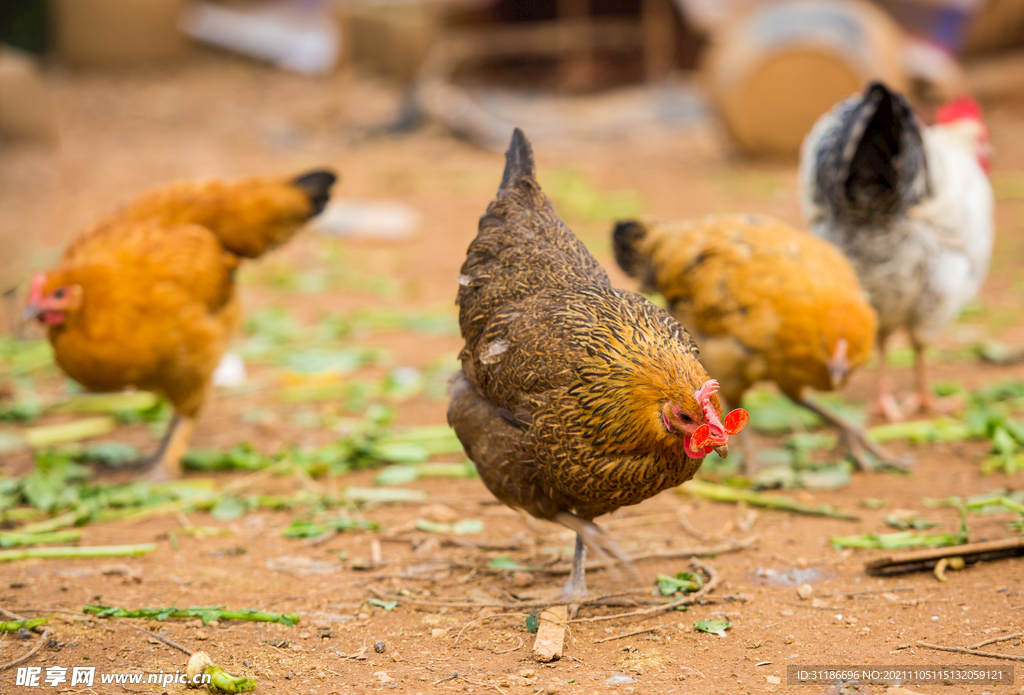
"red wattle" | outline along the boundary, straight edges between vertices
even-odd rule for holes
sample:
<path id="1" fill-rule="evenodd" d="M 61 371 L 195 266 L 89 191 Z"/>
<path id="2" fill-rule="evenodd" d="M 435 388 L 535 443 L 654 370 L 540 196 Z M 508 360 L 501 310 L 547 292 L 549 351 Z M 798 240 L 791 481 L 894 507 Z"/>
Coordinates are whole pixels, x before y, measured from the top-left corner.
<path id="1" fill-rule="evenodd" d="M 706 448 L 711 437 L 710 428 L 705 424 L 698 427 L 693 433 L 691 438 L 690 445 L 693 450 L 702 450 Z"/>
<path id="2" fill-rule="evenodd" d="M 743 408 L 737 408 L 726 415 L 723 421 L 723 428 L 727 434 L 732 435 L 739 433 L 746 427 L 749 421 L 749 414 Z"/>

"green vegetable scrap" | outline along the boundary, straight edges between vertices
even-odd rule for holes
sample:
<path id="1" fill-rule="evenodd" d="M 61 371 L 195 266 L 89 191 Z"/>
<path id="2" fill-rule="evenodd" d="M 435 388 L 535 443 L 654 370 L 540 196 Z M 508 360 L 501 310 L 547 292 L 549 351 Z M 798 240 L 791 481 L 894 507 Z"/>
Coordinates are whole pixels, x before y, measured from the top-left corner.
<path id="1" fill-rule="evenodd" d="M 662 574 L 657 575 L 656 580 L 659 591 L 663 596 L 670 596 L 680 593 L 689 593 L 700 590 L 704 586 L 703 578 L 700 574 L 684 572 L 679 572 L 673 577 Z"/>
<path id="2" fill-rule="evenodd" d="M 354 529 L 375 530 L 380 528 L 379 524 L 375 521 L 359 520 L 343 517 L 319 523 L 308 521 L 294 521 L 282 531 L 282 536 L 286 538 L 313 538 L 321 536 L 329 532 L 342 532 Z"/>
<path id="3" fill-rule="evenodd" d="M 488 568 L 503 571 L 532 571 L 536 568 L 529 566 L 521 565 L 508 556 L 501 556 L 493 559 L 488 563 Z"/>
<path id="4" fill-rule="evenodd" d="M 935 535 L 923 535 L 917 534 L 912 531 L 905 531 L 892 533 L 870 533 L 859 536 L 832 537 L 830 542 L 835 549 L 850 548 L 871 548 L 888 550 L 904 548 L 921 547 L 934 547 L 960 545 L 965 542 L 959 536 L 947 533 Z"/>
<path id="5" fill-rule="evenodd" d="M 0 562 L 6 562 L 27 559 L 62 559 L 130 556 L 147 554 L 156 551 L 156 544 L 138 544 L 134 545 L 37 547 L 13 550 L 6 550 L 0 551 Z"/>
<path id="6" fill-rule="evenodd" d="M 360 488 L 350 487 L 345 489 L 344 495 L 347 500 L 354 502 L 381 504 L 425 500 L 428 496 L 427 491 L 404 488 Z"/>
<path id="7" fill-rule="evenodd" d="M 30 630 L 48 623 L 48 618 L 38 618 L 19 621 L 0 621 L 0 632 L 17 632 L 23 629 Z"/>
<path id="8" fill-rule="evenodd" d="M 780 495 L 765 495 L 749 490 L 720 485 L 694 479 L 683 484 L 676 490 L 685 494 L 692 494 L 709 499 L 726 502 L 742 502 L 755 506 L 789 511 L 805 514 L 854 521 L 859 520 L 858 516 L 827 505 L 815 505 L 802 502 L 798 500 Z"/>
<path id="9" fill-rule="evenodd" d="M 527 616 L 525 620 L 525 625 L 528 632 L 532 634 L 536 634 L 539 628 L 541 611 L 537 611 Z"/>
<path id="10" fill-rule="evenodd" d="M 398 601 L 385 601 L 377 599 L 368 599 L 367 603 L 374 606 L 379 607 L 389 612 L 393 610 L 398 606 Z"/>
<path id="11" fill-rule="evenodd" d="M 916 514 L 902 515 L 892 513 L 886 515 L 885 520 L 886 524 L 894 528 L 901 530 L 925 530 L 939 526 L 941 522 L 928 520 Z"/>
<path id="12" fill-rule="evenodd" d="M 694 629 L 703 632 L 716 635 L 722 637 L 726 637 L 725 631 L 731 628 L 734 624 L 726 620 L 718 619 L 703 619 L 694 623 Z"/>
<path id="13" fill-rule="evenodd" d="M 35 534 L 4 531 L 0 531 L 0 548 L 7 548 L 21 546 L 31 546 L 52 543 L 68 543 L 78 541 L 81 536 L 81 532 L 73 530 L 61 531 Z"/>
<path id="14" fill-rule="evenodd" d="M 223 693 L 229 695 L 255 690 L 257 686 L 255 681 L 251 678 L 234 676 L 212 661 L 205 652 L 198 651 L 191 654 L 186 670 L 187 679 L 192 682 L 197 682 L 196 677 L 202 674 L 209 676 L 208 691 L 212 693 Z"/>
<path id="15" fill-rule="evenodd" d="M 416 521 L 416 529 L 422 531 L 430 533 L 464 535 L 483 533 L 484 528 L 483 522 L 473 519 L 467 519 L 451 524 L 430 521 L 422 519 Z"/>
<path id="16" fill-rule="evenodd" d="M 213 606 L 182 608 L 173 607 L 165 608 L 144 608 L 131 610 L 119 607 L 96 605 L 85 605 L 82 612 L 104 618 L 114 617 L 121 618 L 142 618 L 162 621 L 171 618 L 200 618 L 205 626 L 214 620 L 239 620 L 280 623 L 289 626 L 293 626 L 301 621 L 297 613 L 278 613 L 253 610 L 228 610 L 221 606 Z"/>

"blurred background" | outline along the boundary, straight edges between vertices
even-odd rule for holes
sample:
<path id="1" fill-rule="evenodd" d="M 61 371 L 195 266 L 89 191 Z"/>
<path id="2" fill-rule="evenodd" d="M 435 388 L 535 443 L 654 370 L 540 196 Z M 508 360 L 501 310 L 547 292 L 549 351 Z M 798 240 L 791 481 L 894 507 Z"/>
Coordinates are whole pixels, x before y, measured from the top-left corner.
<path id="1" fill-rule="evenodd" d="M 980 299 L 948 339 L 958 345 L 994 338 L 1024 342 L 1015 318 L 1024 307 L 1024 74 L 1024 0 L 778 0 L 549 0 L 530 2 L 479 0 L 367 1 L 345 0 L 9 0 L 0 5 L 0 292 L 5 293 L 0 331 L 14 330 L 29 272 L 53 265 L 64 243 L 95 218 L 170 180 L 273 174 L 330 165 L 342 174 L 331 205 L 309 234 L 243 269 L 240 277 L 248 320 L 240 348 L 248 372 L 222 408 L 211 408 L 197 435 L 196 446 L 227 446 L 251 440 L 266 448 L 332 436 L 321 426 L 376 399 L 398 399 L 397 420 L 415 424 L 443 421 L 443 384 L 460 344 L 452 301 L 462 256 L 501 174 L 501 152 L 514 125 L 523 127 L 538 149 L 542 183 L 561 213 L 622 287 L 634 286 L 615 269 L 608 242 L 611 219 L 649 213 L 675 219 L 731 210 L 769 214 L 799 225 L 794 169 L 800 142 L 814 120 L 840 98 L 879 78 L 911 95 L 926 122 L 938 101 L 969 90 L 982 101 L 993 134 L 998 236 L 993 272 Z M 70 387 L 53 365 L 44 341 L 37 341 L 40 372 L 15 382 L 16 400 L 31 392 L 52 399 Z M 8 349 L 4 369 L 24 358 L 25 348 Z M 137 442 L 145 449 L 153 437 L 140 427 Z M 868 389 L 855 379 L 852 397 L 866 396 Z"/>

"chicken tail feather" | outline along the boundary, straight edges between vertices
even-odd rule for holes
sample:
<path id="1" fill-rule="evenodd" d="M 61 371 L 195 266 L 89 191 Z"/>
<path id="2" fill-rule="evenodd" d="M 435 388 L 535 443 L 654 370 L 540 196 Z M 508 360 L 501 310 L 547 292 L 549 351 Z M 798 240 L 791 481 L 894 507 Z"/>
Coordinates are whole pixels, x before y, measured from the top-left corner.
<path id="1" fill-rule="evenodd" d="M 498 190 L 499 195 L 525 178 L 536 178 L 536 167 L 531 144 L 521 129 L 515 127 L 509 147 L 506 153 L 506 164 L 501 183 Z"/>
<path id="2" fill-rule="evenodd" d="M 622 220 L 617 222 L 613 231 L 612 240 L 616 260 L 621 269 L 631 277 L 636 278 L 640 276 L 645 261 L 639 245 L 647 234 L 647 227 L 641 222 L 634 220 Z"/>
<path id="3" fill-rule="evenodd" d="M 873 82 L 867 89 L 857 105 L 847 117 L 840 146 L 839 167 L 841 190 L 851 213 L 896 214 L 917 201 L 926 193 L 927 180 L 921 127 L 909 103 L 899 94 L 890 90 L 881 82 Z"/>
<path id="4" fill-rule="evenodd" d="M 301 175 L 292 180 L 292 184 L 306 193 L 312 206 L 310 217 L 316 216 L 323 211 L 329 201 L 331 188 L 338 179 L 333 172 L 326 170 L 314 170 Z"/>

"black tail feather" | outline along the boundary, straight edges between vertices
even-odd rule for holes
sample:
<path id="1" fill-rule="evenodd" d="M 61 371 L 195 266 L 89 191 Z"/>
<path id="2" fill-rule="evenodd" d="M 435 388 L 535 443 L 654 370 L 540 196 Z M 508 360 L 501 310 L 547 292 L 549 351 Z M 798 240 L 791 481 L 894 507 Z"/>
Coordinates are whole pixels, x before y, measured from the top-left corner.
<path id="1" fill-rule="evenodd" d="M 498 190 L 499 194 L 523 179 L 536 177 L 536 168 L 531 144 L 521 129 L 515 127 L 509 147 L 506 153 L 506 164 L 501 183 Z"/>
<path id="2" fill-rule="evenodd" d="M 639 277 L 641 271 L 642 261 L 637 245 L 646 235 L 646 227 L 640 222 L 633 220 L 623 220 L 616 222 L 612 237 L 613 247 L 616 260 L 621 269 L 631 277 Z"/>
<path id="3" fill-rule="evenodd" d="M 879 82 L 870 84 L 856 108 L 850 113 L 842 140 L 844 144 L 840 161 L 845 196 L 854 210 L 870 210 L 877 214 L 893 214 L 916 202 L 922 193 L 921 186 L 926 185 L 925 164 L 921 127 L 911 107 L 904 97 Z"/>
<path id="4" fill-rule="evenodd" d="M 292 184 L 306 192 L 313 207 L 310 217 L 317 215 L 323 211 L 330 198 L 331 188 L 337 180 L 336 174 L 328 170 L 314 170 L 299 176 L 292 180 Z"/>

